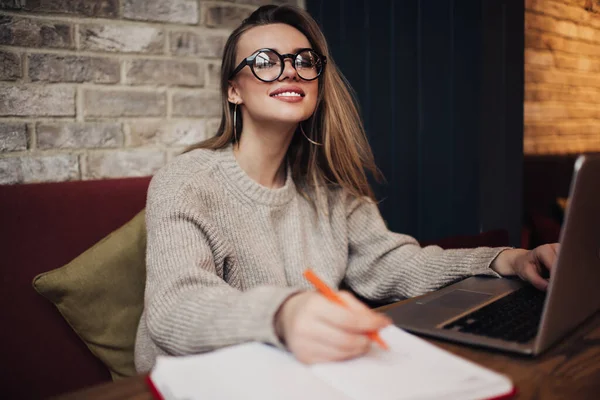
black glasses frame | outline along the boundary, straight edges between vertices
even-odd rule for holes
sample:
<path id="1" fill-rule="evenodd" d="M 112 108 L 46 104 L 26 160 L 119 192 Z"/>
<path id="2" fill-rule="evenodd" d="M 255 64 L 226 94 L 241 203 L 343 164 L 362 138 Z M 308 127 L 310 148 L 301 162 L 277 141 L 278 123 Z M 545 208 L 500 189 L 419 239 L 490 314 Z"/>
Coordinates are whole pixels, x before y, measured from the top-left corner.
<path id="1" fill-rule="evenodd" d="M 296 60 L 299 54 L 308 50 L 316 54 L 319 58 L 322 66 L 316 77 L 309 79 L 303 78 L 298 72 L 298 76 L 305 81 L 311 81 L 320 77 L 323 71 L 327 61 L 326 57 L 309 48 L 304 48 L 300 49 L 294 54 L 290 53 L 286 54 L 280 54 L 275 50 L 268 48 L 263 48 L 256 51 L 250 56 L 241 61 L 241 62 L 232 73 L 229 78 L 230 80 L 246 66 L 249 66 L 254 76 L 261 81 L 266 82 L 272 82 L 280 78 L 285 68 L 285 59 L 291 59 L 293 68 L 297 71 L 296 66 Z M 280 72 L 274 79 L 268 80 L 263 79 L 258 76 L 254 69 L 254 62 L 257 56 L 262 52 L 266 52 L 267 51 L 272 52 L 278 56 L 280 60 Z"/>

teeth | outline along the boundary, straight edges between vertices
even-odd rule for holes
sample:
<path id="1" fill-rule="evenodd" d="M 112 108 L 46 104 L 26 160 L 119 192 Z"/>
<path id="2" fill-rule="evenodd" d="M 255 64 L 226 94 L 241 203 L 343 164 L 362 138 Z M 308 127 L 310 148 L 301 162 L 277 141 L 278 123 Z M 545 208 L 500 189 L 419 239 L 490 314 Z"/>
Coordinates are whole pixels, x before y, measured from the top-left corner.
<path id="1" fill-rule="evenodd" d="M 294 97 L 300 97 L 302 96 L 298 93 L 294 92 L 282 92 L 277 94 L 273 96 L 276 97 L 285 96 Z"/>

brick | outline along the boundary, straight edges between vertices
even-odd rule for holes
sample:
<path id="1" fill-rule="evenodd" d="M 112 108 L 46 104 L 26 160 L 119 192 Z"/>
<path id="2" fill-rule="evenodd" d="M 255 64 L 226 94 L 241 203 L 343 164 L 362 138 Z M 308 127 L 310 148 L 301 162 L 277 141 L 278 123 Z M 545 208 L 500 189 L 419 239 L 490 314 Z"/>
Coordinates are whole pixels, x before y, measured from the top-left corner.
<path id="1" fill-rule="evenodd" d="M 156 21 L 177 23 L 190 24 L 198 24 L 198 2 L 195 0 L 172 0 L 168 1 L 160 0 L 124 0 L 123 15 L 125 18 L 137 20 Z"/>
<path id="2" fill-rule="evenodd" d="M 548 102 L 552 101 L 557 102 L 584 103 L 593 104 L 600 104 L 600 90 L 592 88 L 541 84 L 527 83 L 525 87 L 525 101 L 538 102 Z"/>
<path id="3" fill-rule="evenodd" d="M 524 60 L 525 64 L 540 66 L 549 67 L 554 67 L 555 65 L 554 59 L 554 55 L 552 51 L 540 51 L 533 49 L 525 49 L 525 53 Z"/>
<path id="4" fill-rule="evenodd" d="M 553 133 L 542 136 L 524 136 L 524 154 L 529 155 L 550 155 L 592 153 L 600 151 L 600 135 L 596 134 L 598 127 L 588 127 L 595 130 L 590 133 L 571 133 L 555 131 L 550 131 Z M 539 129 L 545 129 L 547 126 L 540 126 Z"/>
<path id="5" fill-rule="evenodd" d="M 546 32 L 549 32 L 577 40 L 584 40 L 592 42 L 600 42 L 600 30 L 580 25 L 576 23 L 534 13 L 527 13 L 525 20 L 525 29 L 526 31 L 534 29 Z"/>
<path id="6" fill-rule="evenodd" d="M 592 105 L 566 104 L 524 102 L 524 117 L 525 123 L 552 121 L 586 119 L 600 119 L 600 108 Z"/>
<path id="7" fill-rule="evenodd" d="M 130 146 L 138 146 L 162 144 L 173 146 L 188 146 L 202 141 L 207 138 L 206 134 L 205 121 L 201 120 L 191 120 L 187 121 L 150 121 L 137 123 L 130 125 Z"/>
<path id="8" fill-rule="evenodd" d="M 287 4 L 294 5 L 298 5 L 298 2 L 295 0 L 235 0 L 236 3 L 250 5 L 254 5 L 259 6 L 272 4 L 277 5 Z"/>
<path id="9" fill-rule="evenodd" d="M 204 69 L 203 65 L 192 61 L 158 60 L 133 60 L 127 64 L 126 77 L 127 83 L 138 84 L 180 85 L 181 86 L 200 86 L 204 85 Z"/>
<path id="10" fill-rule="evenodd" d="M 170 124 L 170 128 L 162 138 L 163 143 L 176 146 L 187 146 L 195 144 L 207 139 L 205 122 L 201 120 L 194 121 L 178 121 Z"/>
<path id="11" fill-rule="evenodd" d="M 593 27 L 600 28 L 600 19 L 597 18 L 595 14 L 587 11 L 582 7 L 571 4 L 567 4 L 559 2 L 543 0 L 525 0 L 526 14 L 526 18 L 531 11 L 563 19 L 567 19 L 575 22 L 579 24 Z"/>
<path id="12" fill-rule="evenodd" d="M 545 103 L 525 102 L 524 105 L 524 120 L 525 124 L 535 123 L 537 120 L 542 122 L 548 118 L 550 118 L 553 120 L 558 120 L 566 118 L 566 114 L 562 107 L 557 106 L 545 107 L 544 106 Z"/>
<path id="13" fill-rule="evenodd" d="M 210 119 L 206 120 L 206 134 L 207 138 L 209 138 L 215 136 L 217 132 L 220 125 L 221 121 L 220 119 Z"/>
<path id="14" fill-rule="evenodd" d="M 0 158 L 0 184 L 5 185 L 21 183 L 23 180 L 23 176 L 21 164 L 21 158 L 12 157 L 10 158 Z"/>
<path id="15" fill-rule="evenodd" d="M 23 123 L 0 123 L 0 152 L 22 151 L 27 149 L 27 126 Z"/>
<path id="16" fill-rule="evenodd" d="M 129 137 L 128 146 L 136 147 L 148 145 L 155 145 L 160 143 L 160 139 L 166 123 L 163 119 L 158 121 L 137 121 L 129 124 Z"/>
<path id="17" fill-rule="evenodd" d="M 600 88 L 600 78 L 599 74 L 566 71 L 546 70 L 541 70 L 526 64 L 525 69 L 525 82 L 532 83 L 546 83 L 584 87 L 591 87 Z"/>
<path id="18" fill-rule="evenodd" d="M 0 45 L 6 45 L 30 47 L 63 48 L 74 48 L 74 43 L 73 34 L 71 25 L 64 23 L 52 23 L 52 22 L 0 15 Z"/>
<path id="19" fill-rule="evenodd" d="M 216 4 L 210 4 L 205 6 L 205 25 L 209 27 L 222 28 L 235 28 L 240 25 L 241 22 L 251 14 L 253 10 L 251 9 L 234 5 Z"/>
<path id="20" fill-rule="evenodd" d="M 54 13 L 71 14 L 92 17 L 116 17 L 118 14 L 118 0 L 25 0 L 0 0 L 0 8 L 8 8 L 26 11 Z"/>
<path id="21" fill-rule="evenodd" d="M 527 31 L 525 35 L 525 48 L 541 49 L 548 50 L 556 50 L 577 55 L 584 55 L 596 57 L 600 57 L 600 47 L 596 44 L 588 43 L 562 37 L 551 34 L 529 31 Z"/>
<path id="22" fill-rule="evenodd" d="M 543 51 L 532 49 L 525 49 L 525 64 L 546 67 L 553 67 L 558 69 L 579 71 L 584 72 L 600 72 L 600 59 L 592 59 L 583 55 L 575 56 L 564 54 L 559 52 Z"/>
<path id="23" fill-rule="evenodd" d="M 136 91 L 108 90 L 84 89 L 84 113 L 86 117 L 126 117 L 149 116 L 164 116 L 166 113 L 166 105 L 165 94 L 158 92 Z"/>
<path id="24" fill-rule="evenodd" d="M 112 25 L 93 25 L 89 24 L 80 26 L 80 44 L 82 50 L 134 53 L 144 53 L 159 54 L 163 52 L 165 35 L 162 30 L 154 27 L 146 26 Z"/>
<path id="25" fill-rule="evenodd" d="M 76 180 L 80 178 L 78 157 L 76 155 L 62 154 L 55 155 L 32 157 L 21 157 L 21 165 L 23 177 L 23 182 L 27 183 L 36 182 L 54 182 L 61 181 Z"/>
<path id="26" fill-rule="evenodd" d="M 21 10 L 25 6 L 23 0 L 0 0 L 0 9 L 8 9 Z"/>
<path id="27" fill-rule="evenodd" d="M 557 66 L 562 69 L 571 69 L 580 71 L 585 72 L 593 72 L 595 73 L 600 72 L 600 59 L 594 60 L 583 56 L 581 57 L 571 57 L 560 54 L 556 56 L 557 62 Z"/>
<path id="28" fill-rule="evenodd" d="M 207 78 L 206 85 L 207 87 L 219 89 L 220 88 L 221 72 L 221 64 L 209 63 L 207 66 Z"/>
<path id="29" fill-rule="evenodd" d="M 120 64 L 118 60 L 103 58 L 79 56 L 69 56 L 50 54 L 31 54 L 29 57 L 29 76 L 32 81 L 61 82 L 83 82 L 106 83 L 116 83 L 120 81 Z"/>
<path id="30" fill-rule="evenodd" d="M 221 96 L 219 92 L 199 91 L 186 91 L 184 92 L 177 92 L 173 94 L 172 103 L 172 116 L 193 117 L 221 117 Z"/>
<path id="31" fill-rule="evenodd" d="M 600 137 L 597 133 L 600 129 L 600 121 L 563 121 L 550 124 L 529 124 L 525 126 L 524 133 L 525 136 L 530 138 L 535 137 L 572 137 L 593 135 L 597 135 L 597 139 L 600 143 Z"/>
<path id="32" fill-rule="evenodd" d="M 16 80 L 22 77 L 22 67 L 21 58 L 19 54 L 10 52 L 0 51 L 0 80 L 11 81 Z"/>
<path id="33" fill-rule="evenodd" d="M 0 116 L 75 116 L 75 89 L 71 87 L 67 87 L 27 85 L 25 86 L 4 86 L 0 87 Z"/>
<path id="34" fill-rule="evenodd" d="M 171 32 L 169 42 L 170 50 L 171 54 L 179 56 L 207 57 L 212 58 L 221 58 L 227 37 L 223 35 L 215 34 L 208 32 L 204 32 L 200 34 L 192 32 Z"/>
<path id="35" fill-rule="evenodd" d="M 93 148 L 112 148 L 121 146 L 123 143 L 123 136 L 122 125 L 119 123 L 76 123 L 68 122 L 66 123 L 38 123 L 36 130 L 37 136 L 37 147 L 40 149 L 70 149 Z"/>
<path id="36" fill-rule="evenodd" d="M 87 166 L 85 175 L 85 179 L 113 178 L 122 177 L 151 176 L 166 162 L 165 154 L 159 150 L 129 150 L 125 151 L 101 152 L 90 152 L 87 157 Z"/>

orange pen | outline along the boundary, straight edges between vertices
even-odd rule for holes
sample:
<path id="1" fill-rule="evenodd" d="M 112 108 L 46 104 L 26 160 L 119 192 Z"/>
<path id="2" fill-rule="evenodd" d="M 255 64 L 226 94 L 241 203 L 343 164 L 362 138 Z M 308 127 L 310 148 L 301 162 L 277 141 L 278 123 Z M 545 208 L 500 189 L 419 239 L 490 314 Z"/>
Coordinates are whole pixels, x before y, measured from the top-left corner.
<path id="1" fill-rule="evenodd" d="M 329 287 L 310 269 L 306 269 L 303 274 L 308 281 L 323 295 L 329 300 L 345 307 L 347 307 L 347 304 Z M 389 349 L 388 345 L 382 339 L 377 332 L 368 332 L 367 335 L 372 341 L 376 342 L 379 346 L 385 350 Z"/>

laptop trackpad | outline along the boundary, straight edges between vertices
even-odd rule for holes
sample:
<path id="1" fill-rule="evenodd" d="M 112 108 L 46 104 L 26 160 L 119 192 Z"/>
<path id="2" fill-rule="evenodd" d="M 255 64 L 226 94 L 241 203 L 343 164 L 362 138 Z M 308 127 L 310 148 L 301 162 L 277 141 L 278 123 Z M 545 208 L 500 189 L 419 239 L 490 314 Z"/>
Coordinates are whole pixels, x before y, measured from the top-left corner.
<path id="1" fill-rule="evenodd" d="M 438 297 L 430 299 L 423 299 L 422 301 L 418 301 L 419 304 L 428 304 L 428 307 L 439 307 L 457 309 L 468 309 L 477 305 L 489 299 L 493 295 L 489 294 L 476 292 L 459 289 L 457 289 Z"/>

